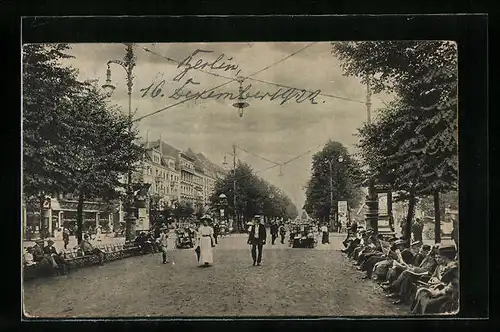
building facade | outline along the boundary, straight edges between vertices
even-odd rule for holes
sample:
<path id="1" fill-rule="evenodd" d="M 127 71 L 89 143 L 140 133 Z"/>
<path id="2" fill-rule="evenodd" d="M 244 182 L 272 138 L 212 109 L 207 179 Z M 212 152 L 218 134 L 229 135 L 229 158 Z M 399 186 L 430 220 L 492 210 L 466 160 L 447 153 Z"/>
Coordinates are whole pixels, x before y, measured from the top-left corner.
<path id="1" fill-rule="evenodd" d="M 208 208 L 209 200 L 210 195 L 214 192 L 217 179 L 224 177 L 226 172 L 222 167 L 214 164 L 210 161 L 201 153 L 196 153 L 190 149 L 183 151 L 172 146 L 164 142 L 160 139 L 152 142 L 144 142 L 146 152 L 141 166 L 132 180 L 137 183 L 145 183 L 150 184 L 149 195 L 159 197 L 159 207 L 160 209 L 166 206 L 174 206 L 176 202 L 188 202 L 195 208 L 199 207 Z"/>

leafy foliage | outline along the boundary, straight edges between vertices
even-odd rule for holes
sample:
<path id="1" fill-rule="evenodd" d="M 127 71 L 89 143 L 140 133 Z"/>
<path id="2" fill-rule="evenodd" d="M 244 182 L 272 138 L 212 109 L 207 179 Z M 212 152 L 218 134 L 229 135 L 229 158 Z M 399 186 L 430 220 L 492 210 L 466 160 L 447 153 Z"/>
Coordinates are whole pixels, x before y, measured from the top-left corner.
<path id="1" fill-rule="evenodd" d="M 362 196 L 361 188 L 362 174 L 359 163 L 348 154 L 347 150 L 340 142 L 328 141 L 323 149 L 313 156 L 312 175 L 307 185 L 306 200 L 304 207 L 307 213 L 319 219 L 328 220 L 331 210 L 336 211 L 336 202 L 340 200 L 345 200 L 352 209 L 358 206 Z M 332 162 L 332 172 L 331 177 L 332 181 L 333 203 L 330 199 L 330 166 L 328 161 Z M 342 157 L 342 162 L 339 161 L 339 157 Z"/>
<path id="2" fill-rule="evenodd" d="M 220 202 L 219 196 L 224 193 L 227 197 L 227 202 L 230 214 L 235 214 L 242 215 L 244 220 L 249 220 L 256 214 L 262 214 L 271 218 L 295 218 L 297 215 L 297 209 L 291 200 L 276 187 L 256 175 L 248 164 L 240 162 L 237 166 L 235 172 L 231 172 L 224 178 L 216 182 L 214 193 L 210 197 L 211 207 L 217 207 Z M 233 182 L 236 178 L 236 208 L 233 203 L 234 191 Z"/>
<path id="3" fill-rule="evenodd" d="M 66 177 L 61 169 L 57 165 L 57 161 L 64 151 L 59 143 L 60 139 L 55 130 L 57 121 L 63 114 L 64 110 L 59 107 L 61 102 L 81 89 L 84 84 L 78 81 L 76 70 L 59 65 L 59 61 L 71 57 L 64 53 L 69 47 L 63 44 L 33 44 L 23 46 L 23 108 L 22 112 L 23 138 L 23 190 L 24 196 L 40 196 L 44 194 L 50 194 L 54 191 L 63 189 L 65 185 L 64 181 Z"/>
<path id="4" fill-rule="evenodd" d="M 333 43 L 333 53 L 344 61 L 343 66 L 345 74 L 360 77 L 365 82 L 369 75 L 374 92 L 389 91 L 397 93 L 397 100 L 381 111 L 381 117 L 373 124 L 361 129 L 361 148 L 363 157 L 378 180 L 392 183 L 397 190 L 407 191 L 410 187 L 415 189 L 417 195 L 427 195 L 435 191 L 448 191 L 456 188 L 458 168 L 457 127 L 457 55 L 456 44 L 444 41 L 382 41 L 384 42 Z"/>
<path id="5" fill-rule="evenodd" d="M 342 42 L 333 44 L 333 53 L 345 62 L 342 66 L 345 74 L 361 78 L 364 83 L 370 82 L 374 92 L 388 91 L 396 93 L 397 99 L 380 112 L 382 114 L 377 121 L 359 130 L 361 155 L 376 180 L 390 184 L 394 190 L 399 191 L 399 199 L 409 198 L 409 205 L 406 228 L 410 230 L 416 198 L 456 189 L 458 170 L 457 117 L 457 51 L 455 43 L 444 41 L 383 41 L 381 42 Z M 405 236 L 409 238 L 409 230 Z"/>
<path id="6" fill-rule="evenodd" d="M 129 120 L 118 108 L 111 106 L 97 88 L 89 83 L 82 83 L 77 80 L 75 70 L 61 66 L 59 60 L 69 57 L 63 52 L 69 48 L 65 45 L 27 45 L 24 49 L 24 58 L 23 87 L 26 92 L 23 96 L 23 176 L 23 189 L 26 195 L 35 195 L 41 192 L 62 192 L 79 193 L 78 229 L 81 233 L 83 200 L 97 197 L 111 200 L 118 196 L 116 189 L 122 186 L 121 175 L 135 169 L 143 153 L 142 148 L 134 143 L 137 137 L 137 132 L 129 130 Z"/>

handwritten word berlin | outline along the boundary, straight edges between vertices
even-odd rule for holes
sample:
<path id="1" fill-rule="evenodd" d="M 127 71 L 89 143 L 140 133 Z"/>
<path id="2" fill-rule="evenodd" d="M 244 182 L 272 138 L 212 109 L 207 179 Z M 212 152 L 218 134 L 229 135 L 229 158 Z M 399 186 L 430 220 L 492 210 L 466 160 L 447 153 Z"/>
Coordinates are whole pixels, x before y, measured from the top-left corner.
<path id="1" fill-rule="evenodd" d="M 210 62 L 202 59 L 198 59 L 198 60 L 194 65 L 190 62 L 192 61 L 194 56 L 204 53 L 211 53 L 214 51 L 208 50 L 197 49 L 190 55 L 180 62 L 177 68 L 184 67 L 181 72 L 174 77 L 173 81 L 180 81 L 190 70 L 194 69 L 199 70 L 207 68 L 214 70 L 218 70 L 231 71 L 238 70 L 237 75 L 240 73 L 239 66 L 234 64 L 227 64 L 223 60 L 221 64 L 220 61 L 224 59 L 225 55 L 224 52 L 218 56 L 216 60 Z M 230 57 L 226 59 L 230 62 L 234 58 Z"/>

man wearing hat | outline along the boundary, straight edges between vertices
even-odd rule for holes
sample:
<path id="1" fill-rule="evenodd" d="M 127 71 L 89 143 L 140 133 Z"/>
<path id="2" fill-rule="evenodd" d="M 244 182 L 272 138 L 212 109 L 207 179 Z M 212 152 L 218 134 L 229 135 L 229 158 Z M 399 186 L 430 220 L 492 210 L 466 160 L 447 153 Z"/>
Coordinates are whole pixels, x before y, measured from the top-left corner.
<path id="1" fill-rule="evenodd" d="M 52 262 L 53 267 L 59 269 L 64 273 L 66 273 L 66 265 L 67 263 L 60 253 L 58 253 L 56 249 L 53 245 L 54 245 L 54 241 L 50 239 L 49 239 L 47 243 L 48 245 L 43 249 L 45 254 Z"/>
<path id="2" fill-rule="evenodd" d="M 415 271 L 420 272 L 429 271 L 433 271 L 436 264 L 434 254 L 430 254 L 431 250 L 430 245 L 422 245 L 418 254 L 419 256 L 414 258 L 412 266 L 402 266 L 395 263 L 393 265 L 387 272 L 386 282 L 382 283 L 382 285 L 388 285 L 399 277 L 401 273 L 409 268 Z M 419 259 L 420 256 L 422 259 Z"/>
<path id="3" fill-rule="evenodd" d="M 422 314 L 442 312 L 454 312 L 458 310 L 458 306 L 459 300 L 458 296 L 459 290 L 459 278 L 458 263 L 449 258 L 454 254 L 455 248 L 444 249 L 450 253 L 440 252 L 438 260 L 450 260 L 440 273 L 439 283 L 433 283 L 428 286 L 417 289 L 414 300 L 411 306 L 411 312 L 415 314 Z"/>
<path id="4" fill-rule="evenodd" d="M 409 250 L 413 253 L 414 257 L 413 260 L 412 265 L 417 266 L 419 266 L 421 262 L 425 256 L 423 255 L 421 251 L 422 245 L 423 245 L 421 241 L 415 241 L 410 244 L 410 248 Z"/>
<path id="5" fill-rule="evenodd" d="M 253 265 L 261 266 L 263 246 L 266 242 L 267 233 L 264 224 L 262 223 L 260 215 L 255 215 L 254 217 L 253 224 L 250 229 L 249 233 L 248 244 L 252 246 L 251 251 L 253 261 Z"/>
<path id="6" fill-rule="evenodd" d="M 414 268 L 403 271 L 398 279 L 394 282 L 390 288 L 395 289 L 399 286 L 399 291 L 396 293 L 389 294 L 388 297 L 398 297 L 400 298 L 392 303 L 399 304 L 404 302 L 408 302 L 413 284 L 422 277 L 432 275 L 427 283 L 433 284 L 441 282 L 441 277 L 448 269 L 454 265 L 453 260 L 456 254 L 455 246 L 446 246 L 444 247 L 440 247 L 436 249 L 437 254 L 435 256 L 435 260 L 437 264 L 432 272 L 428 270 Z M 433 265 L 431 260 L 427 263 L 427 268 L 431 269 Z"/>
<path id="7" fill-rule="evenodd" d="M 160 228 L 160 235 L 158 239 L 157 238 L 157 243 L 159 244 L 162 254 L 162 264 L 166 264 L 169 262 L 167 258 L 168 235 L 168 228 L 164 226 Z"/>
<path id="8" fill-rule="evenodd" d="M 45 257 L 43 248 L 44 246 L 44 241 L 43 239 L 39 239 L 35 241 L 35 245 L 31 248 L 33 248 L 33 257 L 35 262 L 41 262 L 44 258 Z"/>

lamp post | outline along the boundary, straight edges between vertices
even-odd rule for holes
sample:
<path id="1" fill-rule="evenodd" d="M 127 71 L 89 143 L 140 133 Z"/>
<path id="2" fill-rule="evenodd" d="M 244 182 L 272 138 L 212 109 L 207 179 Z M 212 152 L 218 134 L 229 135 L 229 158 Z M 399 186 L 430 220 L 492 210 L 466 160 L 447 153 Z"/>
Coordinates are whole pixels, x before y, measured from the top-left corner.
<path id="1" fill-rule="evenodd" d="M 368 210 L 365 216 L 365 222 L 366 226 L 373 230 L 376 235 L 378 232 L 378 227 L 379 207 L 378 194 L 375 187 L 375 180 L 371 174 L 368 183 L 368 194 L 365 203 L 368 208 Z M 367 124 L 371 124 L 371 92 L 370 77 L 369 75 L 366 76 L 367 94 L 366 98 L 367 118 Z"/>
<path id="2" fill-rule="evenodd" d="M 233 107 L 238 108 L 239 112 L 239 117 L 243 117 L 244 108 L 248 107 L 249 105 L 246 101 L 245 103 L 242 94 L 243 91 L 242 84 L 245 79 L 244 77 L 238 77 L 237 80 L 239 83 L 239 91 L 238 102 L 234 103 L 233 106 Z"/>
<path id="3" fill-rule="evenodd" d="M 337 221 L 335 217 L 337 216 L 334 212 L 334 208 L 333 189 L 333 164 L 334 160 L 329 159 L 325 162 L 329 165 L 330 177 L 329 181 L 330 183 L 330 225 L 332 229 L 333 227 L 332 223 Z M 341 164 L 344 160 L 342 156 L 339 156 L 336 161 Z"/>
<path id="4" fill-rule="evenodd" d="M 132 98 L 133 76 L 133 69 L 135 66 L 135 59 L 132 44 L 128 43 L 126 46 L 126 54 L 123 61 L 121 60 L 111 60 L 107 62 L 107 76 L 106 83 L 102 87 L 109 97 L 110 97 L 116 88 L 111 81 L 111 75 L 110 64 L 118 64 L 125 70 L 127 75 L 128 101 L 129 132 L 132 132 Z M 134 241 L 135 237 L 135 228 L 136 224 L 135 209 L 135 201 L 132 183 L 132 173 L 129 169 L 127 176 L 127 186 L 126 197 L 124 207 L 126 213 L 125 218 L 125 238 L 126 242 Z"/>

